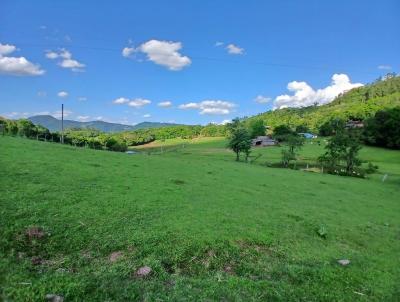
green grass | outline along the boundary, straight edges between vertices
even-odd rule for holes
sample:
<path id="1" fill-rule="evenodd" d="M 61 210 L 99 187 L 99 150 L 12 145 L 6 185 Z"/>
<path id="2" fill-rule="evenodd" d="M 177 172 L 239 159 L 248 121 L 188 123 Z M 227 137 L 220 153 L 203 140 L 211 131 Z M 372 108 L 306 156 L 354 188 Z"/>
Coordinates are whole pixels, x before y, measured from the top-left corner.
<path id="1" fill-rule="evenodd" d="M 400 152 L 373 148 L 363 148 L 362 157 L 379 165 L 381 171 L 367 179 L 361 179 L 266 167 L 264 163 L 279 161 L 280 147 L 256 149 L 252 154 L 263 153 L 253 165 L 234 162 L 234 154 L 225 149 L 226 142 L 222 139 L 190 141 L 182 148 L 182 142 L 169 143 L 175 147 L 168 152 L 150 155 L 145 152 L 134 155 L 77 148 L 10 137 L 0 137 L 0 273 L 1 299 L 12 301 L 43 301 L 46 294 L 55 293 L 64 296 L 67 301 L 211 301 L 398 301 L 400 294 L 400 195 Z M 323 150 L 323 146 L 307 144 L 300 155 L 311 163 Z M 30 227 L 41 227 L 46 234 L 43 238 L 31 240 L 24 234 Z M 152 267 L 152 273 L 145 278 L 137 278 L 135 271 L 145 265 Z M 120 250 L 124 256 L 115 262 L 110 262 L 109 255 Z M 350 265 L 344 267 L 337 264 L 337 259 L 351 259 Z M 380 180 L 383 173 L 390 174 L 386 182 Z M 40 264 L 32 264 L 32 257 L 39 259 Z"/>

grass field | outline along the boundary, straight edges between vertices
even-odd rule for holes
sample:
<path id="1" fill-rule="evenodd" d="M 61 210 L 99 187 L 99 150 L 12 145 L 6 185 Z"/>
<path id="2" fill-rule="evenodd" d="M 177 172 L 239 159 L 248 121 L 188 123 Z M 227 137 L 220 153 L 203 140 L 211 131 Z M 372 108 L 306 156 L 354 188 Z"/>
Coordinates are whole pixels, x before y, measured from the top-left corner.
<path id="1" fill-rule="evenodd" d="M 256 149 L 252 155 L 263 154 L 252 164 L 234 162 L 234 153 L 225 149 L 226 142 L 222 139 L 156 142 L 140 148 L 141 153 L 135 155 L 78 148 L 11 137 L 0 137 L 0 273 L 1 299 L 8 301 L 43 301 L 47 293 L 61 294 L 67 301 L 353 301 L 400 301 L 400 152 L 373 148 L 364 148 L 361 153 L 363 159 L 377 163 L 381 170 L 367 179 L 362 179 L 267 167 L 266 163 L 279 162 L 280 147 Z M 308 143 L 301 153 L 302 160 L 312 164 L 323 151 L 323 141 L 321 145 Z M 145 278 L 135 274 L 144 265 L 153 269 Z M 348 259 L 352 262 L 345 267 L 336 263 L 340 259 Z M 381 182 L 382 174 L 389 174 L 385 182 Z M 318 235 L 317 230 L 324 230 L 325 238 Z"/>

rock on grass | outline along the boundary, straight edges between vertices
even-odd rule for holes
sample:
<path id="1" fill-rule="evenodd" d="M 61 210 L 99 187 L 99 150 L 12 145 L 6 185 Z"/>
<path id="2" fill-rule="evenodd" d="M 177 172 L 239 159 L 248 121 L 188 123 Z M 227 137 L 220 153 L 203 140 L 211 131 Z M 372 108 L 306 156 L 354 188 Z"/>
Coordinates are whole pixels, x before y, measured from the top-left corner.
<path id="1" fill-rule="evenodd" d="M 64 300 L 65 299 L 61 296 L 54 294 L 47 294 L 45 298 L 46 298 L 47 301 L 52 302 L 63 302 Z"/>
<path id="2" fill-rule="evenodd" d="M 38 227 L 31 227 L 26 230 L 25 233 L 29 240 L 38 239 L 40 239 L 44 237 L 45 235 L 45 233 L 42 228 Z"/>
<path id="3" fill-rule="evenodd" d="M 142 278 L 146 277 L 147 276 L 151 273 L 152 269 L 148 266 L 142 266 L 144 267 L 140 267 L 136 272 L 136 276 Z"/>
<path id="4" fill-rule="evenodd" d="M 118 251 L 111 253 L 109 257 L 109 261 L 113 263 L 117 261 L 118 260 L 123 257 L 123 253 L 121 251 Z"/>
<path id="5" fill-rule="evenodd" d="M 338 259 L 338 264 L 343 265 L 341 266 L 346 266 L 350 264 L 350 260 L 346 259 L 340 259 L 339 261 Z"/>

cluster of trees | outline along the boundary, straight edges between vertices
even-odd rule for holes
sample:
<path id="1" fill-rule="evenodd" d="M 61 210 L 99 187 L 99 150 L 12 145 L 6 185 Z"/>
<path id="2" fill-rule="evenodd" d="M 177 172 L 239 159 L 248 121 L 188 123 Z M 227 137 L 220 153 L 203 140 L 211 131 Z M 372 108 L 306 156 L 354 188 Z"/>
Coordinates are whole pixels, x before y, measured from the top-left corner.
<path id="1" fill-rule="evenodd" d="M 156 128 L 141 129 L 139 130 L 116 133 L 115 135 L 129 146 L 133 146 L 145 144 L 151 142 L 155 140 L 161 140 L 175 138 L 180 138 L 191 139 L 197 137 L 222 137 L 226 135 L 227 129 L 225 125 L 209 124 L 205 126 L 195 125 L 194 126 L 188 125 L 183 125 L 166 127 Z"/>
<path id="2" fill-rule="evenodd" d="M 395 108 L 386 109 L 375 112 L 375 115 L 363 121 L 363 128 L 359 130 L 360 136 L 360 140 L 369 145 L 373 145 L 381 147 L 396 149 L 400 149 L 400 106 Z M 337 130 L 346 127 L 346 121 L 339 119 L 333 119 L 322 124 L 319 129 L 319 135 L 324 136 L 330 136 L 335 135 Z"/>
<path id="3" fill-rule="evenodd" d="M 249 123 L 254 119 L 261 119 L 271 127 L 274 128 L 280 125 L 287 125 L 293 128 L 304 124 L 310 131 L 316 132 L 322 124 L 333 119 L 352 120 L 364 120 L 374 116 L 377 111 L 384 109 L 388 109 L 400 106 L 400 77 L 392 73 L 381 78 L 370 84 L 357 88 L 351 90 L 338 96 L 334 101 L 328 104 L 320 106 L 316 105 L 302 108 L 288 108 L 265 112 L 256 116 L 249 118 L 247 122 Z"/>
<path id="4" fill-rule="evenodd" d="M 374 117 L 367 119 L 364 123 L 363 139 L 366 144 L 395 149 L 400 149 L 400 107 L 391 109 L 383 110 L 377 112 Z"/>
<path id="5" fill-rule="evenodd" d="M 29 138 L 41 139 L 48 140 L 52 140 L 52 135 L 48 129 L 39 125 L 35 125 L 30 121 L 26 119 L 22 119 L 14 121 L 15 120 L 11 120 L 0 118 L 0 130 L 3 134 L 7 134 L 15 136 L 17 135 Z"/>
<path id="6" fill-rule="evenodd" d="M 328 143 L 325 148 L 326 152 L 318 158 L 319 162 L 326 168 L 328 173 L 341 175 L 354 176 L 363 176 L 364 172 L 357 168 L 362 163 L 358 156 L 359 152 L 362 147 L 361 142 L 361 135 L 362 133 L 360 129 L 352 128 L 347 128 L 342 124 L 338 123 L 334 130 L 335 134 L 328 140 Z"/>
<path id="7" fill-rule="evenodd" d="M 340 120 L 331 120 L 329 124 L 330 130 L 329 135 L 331 135 L 325 148 L 326 152 L 317 159 L 326 173 L 359 177 L 363 177 L 366 172 L 372 172 L 377 168 L 371 164 L 367 170 L 360 169 L 361 161 L 359 158 L 359 152 L 362 147 L 363 133 L 363 129 L 347 127 L 346 121 Z M 237 118 L 227 125 L 227 129 L 229 134 L 229 140 L 228 147 L 236 153 L 236 160 L 239 161 L 241 152 L 245 157 L 246 162 L 251 152 L 252 138 L 266 133 L 266 127 L 261 119 L 247 124 L 243 121 Z M 309 129 L 304 125 L 297 126 L 295 130 L 287 125 L 276 126 L 273 132 L 273 137 L 284 144 L 281 153 L 281 165 L 286 168 L 292 165 L 296 166 L 297 157 L 299 152 L 305 143 L 305 138 L 299 133 L 306 133 Z M 379 120 L 382 115 L 389 116 L 400 116 L 400 109 L 394 109 L 387 112 L 377 113 L 378 121 L 372 122 L 370 128 L 374 130 Z M 400 131 L 399 122 L 397 124 L 387 121 L 379 124 L 394 126 L 393 131 L 397 130 L 397 134 Z"/>

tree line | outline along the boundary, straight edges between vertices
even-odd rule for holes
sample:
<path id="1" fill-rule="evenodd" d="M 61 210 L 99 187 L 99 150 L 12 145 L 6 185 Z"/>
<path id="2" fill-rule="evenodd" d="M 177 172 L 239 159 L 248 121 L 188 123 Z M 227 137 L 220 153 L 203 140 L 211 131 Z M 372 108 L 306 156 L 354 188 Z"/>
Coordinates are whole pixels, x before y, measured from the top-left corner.
<path id="1" fill-rule="evenodd" d="M 150 128 L 114 133 L 105 133 L 95 129 L 81 128 L 73 128 L 64 130 L 64 143 L 79 147 L 84 147 L 96 149 L 101 149 L 113 151 L 126 151 L 129 146 L 136 146 L 149 143 L 155 140 L 161 140 L 175 138 L 182 138 L 189 139 L 202 136 L 209 137 L 226 136 L 226 125 L 209 124 L 205 126 L 197 125 L 184 125 L 155 128 Z M 12 120 L 8 119 L 0 118 L 0 131 L 5 135 L 19 136 L 38 140 L 54 142 L 61 142 L 61 132 L 51 132 L 46 128 L 40 125 L 36 125 L 27 119 Z"/>

